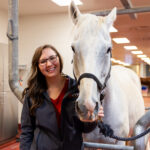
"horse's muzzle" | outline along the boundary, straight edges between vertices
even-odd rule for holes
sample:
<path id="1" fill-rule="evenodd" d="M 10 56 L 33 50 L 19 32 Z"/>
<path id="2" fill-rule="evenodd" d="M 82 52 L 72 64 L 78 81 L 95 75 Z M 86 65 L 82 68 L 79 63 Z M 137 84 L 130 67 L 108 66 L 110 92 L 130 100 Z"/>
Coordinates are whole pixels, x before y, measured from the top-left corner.
<path id="1" fill-rule="evenodd" d="M 76 111 L 78 116 L 80 120 L 86 122 L 93 121 L 97 120 L 98 116 L 97 118 L 99 107 L 98 102 L 96 102 L 94 110 L 92 110 L 92 111 L 88 109 L 85 105 L 80 105 L 82 104 L 79 105 L 78 101 L 76 101 L 75 106 Z"/>

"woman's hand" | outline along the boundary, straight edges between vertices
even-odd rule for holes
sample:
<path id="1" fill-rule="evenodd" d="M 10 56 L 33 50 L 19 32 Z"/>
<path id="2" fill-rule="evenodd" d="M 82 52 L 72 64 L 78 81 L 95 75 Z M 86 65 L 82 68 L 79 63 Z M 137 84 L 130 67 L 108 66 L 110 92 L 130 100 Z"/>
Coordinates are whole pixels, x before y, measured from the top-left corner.
<path id="1" fill-rule="evenodd" d="M 104 113 L 103 108 L 101 105 L 98 113 L 98 117 L 100 118 L 104 117 Z"/>

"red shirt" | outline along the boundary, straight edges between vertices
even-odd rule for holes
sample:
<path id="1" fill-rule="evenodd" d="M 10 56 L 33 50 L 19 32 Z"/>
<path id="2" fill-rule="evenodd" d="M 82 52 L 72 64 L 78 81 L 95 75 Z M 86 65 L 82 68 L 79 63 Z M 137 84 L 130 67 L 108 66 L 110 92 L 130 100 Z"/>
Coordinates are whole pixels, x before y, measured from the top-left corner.
<path id="1" fill-rule="evenodd" d="M 52 103 L 53 103 L 54 107 L 56 111 L 56 115 L 57 119 L 58 127 L 60 127 L 60 123 L 61 109 L 62 100 L 63 100 L 65 94 L 66 94 L 68 87 L 68 78 L 65 82 L 65 84 L 61 92 L 57 98 L 55 99 L 50 98 Z"/>

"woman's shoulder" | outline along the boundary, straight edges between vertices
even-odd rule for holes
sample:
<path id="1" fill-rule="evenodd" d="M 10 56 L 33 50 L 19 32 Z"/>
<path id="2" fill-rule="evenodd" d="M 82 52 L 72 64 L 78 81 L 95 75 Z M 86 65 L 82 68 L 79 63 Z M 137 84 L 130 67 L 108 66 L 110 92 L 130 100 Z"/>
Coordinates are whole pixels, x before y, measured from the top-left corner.
<path id="1" fill-rule="evenodd" d="M 65 103 L 65 102 L 68 103 L 74 101 L 75 101 L 77 96 L 74 96 L 78 94 L 78 88 L 76 86 L 76 80 L 71 77 L 67 75 L 66 74 L 66 78 L 69 80 L 68 84 L 68 88 L 67 92 L 64 97 L 64 99 L 67 99 L 62 101 L 64 102 L 63 103 Z M 70 100 L 67 100 L 68 98 Z"/>
<path id="2" fill-rule="evenodd" d="M 24 95 L 24 103 L 23 101 L 24 105 L 28 105 L 30 107 L 32 105 L 32 101 L 29 95 L 29 94 L 28 90 Z"/>
<path id="3" fill-rule="evenodd" d="M 68 84 L 69 82 L 69 88 L 75 85 L 76 84 L 76 80 L 70 76 L 65 74 L 63 75 L 69 80 Z"/>

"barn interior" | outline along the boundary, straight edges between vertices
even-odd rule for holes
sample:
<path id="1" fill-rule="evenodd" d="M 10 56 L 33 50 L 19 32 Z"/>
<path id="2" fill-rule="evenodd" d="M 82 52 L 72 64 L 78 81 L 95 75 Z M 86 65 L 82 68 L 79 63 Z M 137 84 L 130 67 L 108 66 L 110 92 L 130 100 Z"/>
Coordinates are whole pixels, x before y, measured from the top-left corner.
<path id="1" fill-rule="evenodd" d="M 73 77 L 72 66 L 72 62 L 73 52 L 71 51 L 72 31 L 73 26 L 68 11 L 68 6 L 69 2 L 66 4 L 56 4 L 54 0 L 34 0 L 30 1 L 24 0 L 0 0 L 0 149 L 5 150 L 14 148 L 15 150 L 19 150 L 19 145 L 20 121 L 22 109 L 22 102 L 20 93 L 26 86 L 28 77 L 30 70 L 32 57 L 35 50 L 38 46 L 48 43 L 54 45 L 60 52 L 64 61 L 64 65 L 63 72 Z M 117 7 L 117 18 L 114 24 L 114 28 L 111 29 L 111 34 L 113 46 L 112 53 L 112 65 L 121 65 L 131 69 L 137 73 L 141 81 L 142 86 L 141 91 L 144 99 L 146 111 L 149 111 L 150 105 L 150 1 L 144 0 L 140 1 L 136 0 L 112 0 L 114 1 L 106 0 L 81 0 L 78 7 L 82 13 L 91 13 L 100 16 L 105 16 L 115 7 Z M 17 38 L 16 44 L 15 46 L 11 40 L 11 35 L 12 33 L 10 17 L 11 19 L 12 9 L 16 9 L 15 15 L 17 16 L 15 24 L 16 23 L 17 28 L 15 33 Z M 16 89 L 9 83 L 12 77 L 18 84 Z M 12 5 L 16 3 L 16 6 Z"/>

